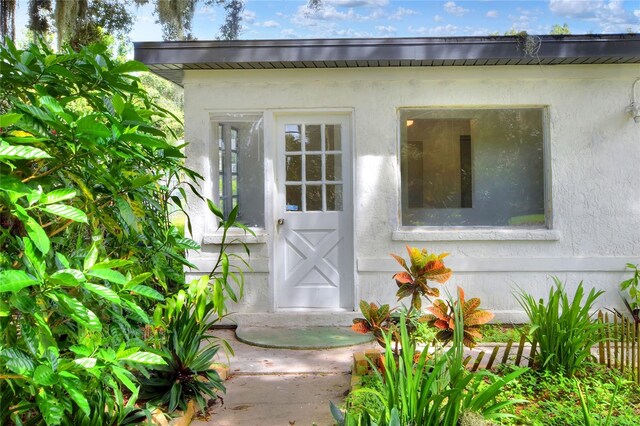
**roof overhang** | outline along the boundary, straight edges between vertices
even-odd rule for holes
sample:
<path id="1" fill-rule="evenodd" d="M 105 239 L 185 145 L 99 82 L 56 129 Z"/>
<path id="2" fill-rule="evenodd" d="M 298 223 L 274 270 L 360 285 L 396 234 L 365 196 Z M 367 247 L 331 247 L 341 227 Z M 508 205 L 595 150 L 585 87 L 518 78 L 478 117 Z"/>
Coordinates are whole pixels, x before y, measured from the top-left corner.
<path id="1" fill-rule="evenodd" d="M 134 58 L 146 64 L 154 73 L 182 85 L 183 70 L 222 69 L 266 69 L 321 68 L 394 67 L 529 65 L 598 64 L 640 63 L 640 34 L 629 34 L 538 36 L 524 34 L 513 36 L 422 38 L 297 39 L 285 40 L 186 41 L 170 42 L 134 42 Z"/>

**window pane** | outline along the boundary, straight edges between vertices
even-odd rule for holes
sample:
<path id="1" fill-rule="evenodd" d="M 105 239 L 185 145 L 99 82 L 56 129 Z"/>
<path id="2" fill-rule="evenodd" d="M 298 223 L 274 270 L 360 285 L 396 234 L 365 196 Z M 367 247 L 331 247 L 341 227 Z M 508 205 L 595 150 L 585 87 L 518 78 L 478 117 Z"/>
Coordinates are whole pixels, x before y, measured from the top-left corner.
<path id="1" fill-rule="evenodd" d="M 326 125 L 325 128 L 326 150 L 329 151 L 341 151 L 341 131 L 340 133 L 341 125 Z"/>
<path id="2" fill-rule="evenodd" d="M 338 184 L 339 185 L 326 185 L 327 209 L 327 211 L 343 211 L 342 192 L 342 185 Z"/>
<path id="3" fill-rule="evenodd" d="M 301 185 L 286 185 L 286 211 L 302 211 L 302 189 Z"/>
<path id="4" fill-rule="evenodd" d="M 322 187 L 319 185 L 316 186 L 308 185 L 306 187 L 306 211 L 322 211 Z"/>
<path id="5" fill-rule="evenodd" d="M 306 139 L 306 151 L 321 151 L 322 148 L 321 143 L 321 125 L 308 125 L 305 127 Z"/>
<path id="6" fill-rule="evenodd" d="M 218 183 L 219 203 L 224 213 L 228 215 L 235 205 L 239 205 L 239 210 L 237 220 L 247 226 L 264 227 L 264 176 L 263 153 L 263 129 L 261 117 L 240 115 L 235 117 L 233 121 L 216 121 L 218 132 L 219 179 Z"/>
<path id="7" fill-rule="evenodd" d="M 342 156 L 338 154 L 337 155 L 331 154 L 326 154 L 326 181 L 334 181 L 338 180 L 338 181 L 342 179 L 342 166 L 341 162 L 342 160 Z"/>
<path id="8" fill-rule="evenodd" d="M 286 157 L 286 181 L 302 181 L 302 159 L 301 155 L 291 155 Z"/>
<path id="9" fill-rule="evenodd" d="M 406 226 L 529 226 L 545 227 L 543 144 L 544 136 L 542 108 L 504 109 L 401 110 L 402 202 L 402 223 Z"/>
<path id="10" fill-rule="evenodd" d="M 322 166 L 321 155 L 305 155 L 306 163 L 306 181 L 322 181 Z"/>
<path id="11" fill-rule="evenodd" d="M 301 151 L 301 125 L 285 125 L 285 147 L 287 152 Z"/>

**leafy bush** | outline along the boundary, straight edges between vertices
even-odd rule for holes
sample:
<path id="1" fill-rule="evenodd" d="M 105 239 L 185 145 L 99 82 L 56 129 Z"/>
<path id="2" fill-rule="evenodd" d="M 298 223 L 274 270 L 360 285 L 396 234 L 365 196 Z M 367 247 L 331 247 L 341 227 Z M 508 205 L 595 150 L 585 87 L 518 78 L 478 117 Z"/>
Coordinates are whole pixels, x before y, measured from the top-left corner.
<path id="1" fill-rule="evenodd" d="M 184 250 L 199 248 L 196 243 L 181 236 L 169 220 L 172 200 L 179 209 L 187 193 L 179 188 L 179 198 L 168 184 L 177 184 L 184 175 L 196 180 L 198 175 L 183 167 L 181 150 L 166 141 L 170 138 L 157 128 L 155 120 L 168 114 L 151 103 L 133 73 L 146 70 L 144 65 L 134 61 L 116 64 L 106 55 L 104 46 L 97 45 L 56 55 L 43 44 L 20 51 L 7 39 L 0 50 L 0 216 L 0 375 L 3 379 L 0 423 L 109 424 L 121 422 L 141 414 L 127 401 L 135 401 L 138 388 L 133 371 L 165 364 L 165 360 L 149 349 L 142 339 L 142 325 L 149 324 L 154 305 L 185 286 L 181 267 L 189 264 L 183 256 Z"/>
<path id="2" fill-rule="evenodd" d="M 360 409 L 340 413 L 333 407 L 332 412 L 339 424 L 350 425 L 419 425 L 423 426 L 456 425 L 466 412 L 476 413 L 488 420 L 512 416 L 502 411 L 507 407 L 524 401 L 514 399 L 507 402 L 497 402 L 496 398 L 501 392 L 504 386 L 525 372 L 526 368 L 517 369 L 504 377 L 499 377 L 487 371 L 468 373 L 463 366 L 463 351 L 464 327 L 455 327 L 451 348 L 444 352 L 440 350 L 431 351 L 429 345 L 419 353 L 409 334 L 404 316 L 401 316 L 399 326 L 401 352 L 397 358 L 394 353 L 391 332 L 385 335 L 385 351 L 383 372 L 375 372 L 383 386 L 382 391 L 364 388 L 353 392 L 357 394 L 369 394 L 379 399 L 382 410 L 377 409 L 377 405 L 371 405 L 365 413 Z M 460 303 L 450 303 L 454 308 L 454 317 L 456 324 L 463 325 L 464 315 Z"/>
<path id="3" fill-rule="evenodd" d="M 548 298 L 546 302 L 541 299 L 537 302 L 532 296 L 521 291 L 516 298 L 527 314 L 531 325 L 529 332 L 529 339 L 538 341 L 537 362 L 540 367 L 555 372 L 562 372 L 571 376 L 585 364 L 591 357 L 591 347 L 603 339 L 601 331 L 602 325 L 593 319 L 592 313 L 596 299 L 605 292 L 592 289 L 584 299 L 585 292 L 581 281 L 572 299 L 569 297 L 562 282 L 558 278 L 554 277 L 555 286 L 550 289 Z"/>
<path id="4" fill-rule="evenodd" d="M 628 292 L 629 300 L 627 298 L 623 298 L 625 305 L 636 323 L 640 323 L 640 272 L 639 265 L 629 263 L 625 266 L 632 271 L 633 275 L 632 277 L 620 283 L 620 290 Z"/>
<path id="5" fill-rule="evenodd" d="M 442 284 L 448 281 L 452 275 L 452 270 L 446 267 L 441 260 L 449 254 L 445 253 L 436 255 L 427 251 L 407 246 L 407 251 L 409 255 L 409 265 L 403 258 L 394 254 L 390 254 L 405 270 L 392 276 L 399 288 L 396 294 L 399 300 L 411 296 L 411 306 L 404 312 L 408 325 L 408 330 L 414 342 L 425 333 L 421 330 L 419 335 L 414 333 L 422 328 L 423 323 L 441 330 L 436 334 L 436 338 L 446 343 L 452 339 L 455 323 L 453 311 L 454 307 L 441 300 L 436 300 L 431 307 L 426 308 L 434 315 L 424 315 L 421 310 L 423 297 L 430 301 L 430 297 L 437 297 L 441 294 L 439 288 L 428 286 L 428 281 L 434 281 Z M 401 315 L 386 304 L 379 307 L 374 303 L 360 301 L 360 308 L 364 318 L 354 318 L 352 329 L 356 332 L 364 334 L 371 332 L 379 343 L 384 346 L 383 334 L 390 332 L 393 340 L 397 343 L 399 339 L 398 323 Z M 488 322 L 493 318 L 493 314 L 487 311 L 479 310 L 480 298 L 474 298 L 465 303 L 463 290 L 458 287 L 459 301 L 464 307 L 464 344 L 470 347 L 475 346 L 475 338 L 482 338 L 479 326 Z"/>

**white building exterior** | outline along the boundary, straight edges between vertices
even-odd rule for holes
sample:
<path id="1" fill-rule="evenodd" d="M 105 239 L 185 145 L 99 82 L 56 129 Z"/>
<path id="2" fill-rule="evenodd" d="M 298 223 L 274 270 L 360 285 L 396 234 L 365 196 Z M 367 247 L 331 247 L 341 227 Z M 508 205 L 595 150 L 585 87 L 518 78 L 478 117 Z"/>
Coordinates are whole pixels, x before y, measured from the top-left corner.
<path id="1" fill-rule="evenodd" d="M 512 292 L 518 288 L 544 298 L 555 275 L 574 288 L 581 279 L 589 287 L 608 290 L 600 300 L 601 307 L 622 308 L 617 284 L 628 276 L 625 263 L 640 263 L 640 125 L 629 111 L 633 84 L 640 76 L 640 36 L 598 36 L 543 37 L 536 57 L 520 51 L 518 37 L 378 40 L 334 40 L 333 56 L 323 41 L 136 43 L 136 57 L 157 72 L 185 86 L 185 136 L 189 166 L 204 175 L 203 196 L 229 205 L 237 199 L 244 222 L 254 227 L 256 237 L 241 235 L 237 238 L 250 244 L 252 272 L 246 274 L 245 299 L 234 308 L 236 321 L 251 324 L 349 324 L 361 299 L 395 305 L 397 287 L 391 276 L 402 269 L 388 253 L 406 256 L 405 245 L 451 254 L 444 261 L 455 273 L 444 287 L 452 293 L 458 285 L 504 322 L 524 319 Z M 201 270 L 187 272 L 191 278 L 210 271 L 216 258 L 217 222 L 204 203 L 191 200 L 193 237 L 203 248 L 189 257 Z M 635 102 L 640 102 L 640 84 L 636 84 Z M 214 53 L 220 47 L 233 54 Z"/>

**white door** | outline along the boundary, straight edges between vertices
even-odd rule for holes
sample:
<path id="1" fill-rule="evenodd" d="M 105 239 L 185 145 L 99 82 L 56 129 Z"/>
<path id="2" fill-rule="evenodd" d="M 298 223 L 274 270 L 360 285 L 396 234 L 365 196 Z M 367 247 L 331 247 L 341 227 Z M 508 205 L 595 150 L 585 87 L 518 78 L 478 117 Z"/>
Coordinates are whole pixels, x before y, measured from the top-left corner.
<path id="1" fill-rule="evenodd" d="M 349 115 L 294 115 L 277 117 L 278 183 L 279 196 L 277 216 L 278 221 L 275 266 L 276 272 L 275 281 L 276 303 L 278 309 L 353 309 L 353 236 L 351 186 L 351 148 Z"/>

